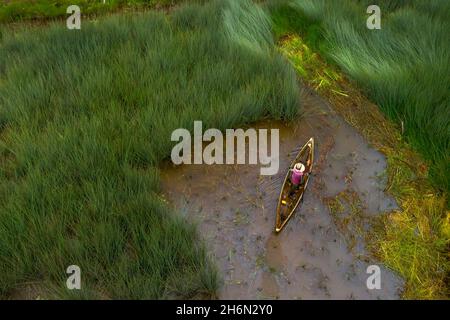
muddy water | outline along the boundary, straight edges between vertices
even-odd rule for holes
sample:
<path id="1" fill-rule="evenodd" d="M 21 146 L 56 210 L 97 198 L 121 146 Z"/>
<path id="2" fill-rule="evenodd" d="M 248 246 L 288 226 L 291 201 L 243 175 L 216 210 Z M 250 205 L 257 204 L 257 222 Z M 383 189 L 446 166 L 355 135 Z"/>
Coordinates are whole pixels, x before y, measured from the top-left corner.
<path id="1" fill-rule="evenodd" d="M 357 244 L 349 244 L 347 233 L 354 231 L 340 228 L 326 201 L 343 192 L 351 192 L 357 195 L 362 215 L 368 216 L 396 207 L 395 201 L 385 194 L 382 173 L 386 165 L 384 156 L 368 146 L 360 135 L 333 112 L 326 102 L 312 92 L 304 90 L 303 96 L 305 115 L 289 127 L 279 122 L 267 122 L 256 124 L 253 128 L 278 128 L 280 132 L 280 169 L 277 176 L 261 176 L 259 165 L 202 165 L 168 166 L 162 170 L 163 192 L 165 197 L 192 220 L 198 223 L 200 231 L 216 261 L 224 281 L 219 293 L 219 298 L 226 299 L 398 299 L 403 281 L 380 264 L 367 256 L 360 236 L 356 234 Z M 275 213 L 279 191 L 287 168 L 299 149 L 313 135 L 315 139 L 316 148 L 314 172 L 302 204 L 280 234 L 274 235 Z M 366 268 L 373 263 L 381 267 L 381 290 L 368 290 L 366 284 Z M 345 207 L 343 214 L 351 210 Z"/>

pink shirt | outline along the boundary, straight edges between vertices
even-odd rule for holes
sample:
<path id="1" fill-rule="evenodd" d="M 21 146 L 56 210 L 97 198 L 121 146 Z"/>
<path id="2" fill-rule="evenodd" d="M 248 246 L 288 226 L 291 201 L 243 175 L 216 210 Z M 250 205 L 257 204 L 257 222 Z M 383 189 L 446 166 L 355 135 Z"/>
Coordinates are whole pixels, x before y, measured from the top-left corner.
<path id="1" fill-rule="evenodd" d="M 304 172 L 301 171 L 295 168 L 294 167 L 291 177 L 291 182 L 295 185 L 297 185 L 301 183 Z"/>

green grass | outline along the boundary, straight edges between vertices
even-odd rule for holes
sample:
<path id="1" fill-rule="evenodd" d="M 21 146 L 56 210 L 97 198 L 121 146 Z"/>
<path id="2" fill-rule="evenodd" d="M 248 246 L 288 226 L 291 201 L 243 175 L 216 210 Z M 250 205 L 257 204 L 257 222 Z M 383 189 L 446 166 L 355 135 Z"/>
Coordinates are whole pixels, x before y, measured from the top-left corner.
<path id="1" fill-rule="evenodd" d="M 184 0 L 105 0 L 105 3 L 101 0 L 17 0 L 0 0 L 0 23 L 4 23 L 27 20 L 36 20 L 51 19 L 69 16 L 66 12 L 67 8 L 71 5 L 79 5 L 82 15 L 97 15 L 116 10 L 120 8 L 149 8 L 157 6 L 170 6 L 181 2 Z"/>
<path id="2" fill-rule="evenodd" d="M 194 120 L 203 120 L 204 127 L 230 128 L 266 117 L 290 119 L 298 112 L 299 92 L 295 71 L 275 49 L 270 36 L 270 21 L 260 8 L 250 2 L 215 1 L 206 5 L 195 4 L 178 8 L 169 16 L 159 13 L 147 13 L 138 17 L 116 16 L 85 24 L 81 30 L 67 30 L 62 24 L 15 33 L 4 32 L 0 41 L 0 278 L 0 294 L 4 296 L 25 283 L 37 283 L 49 298 L 163 298 L 178 296 L 189 298 L 201 295 L 213 296 L 219 282 L 217 272 L 193 226 L 171 210 L 159 196 L 159 164 L 169 157 L 173 144 L 170 140 L 171 131 L 180 127 L 192 129 Z M 82 272 L 82 292 L 70 292 L 65 289 L 66 267 L 72 264 L 80 265 Z"/>
<path id="3" fill-rule="evenodd" d="M 388 116 L 404 129 L 404 134 L 412 145 L 428 160 L 430 177 L 436 186 L 448 194 L 450 190 L 450 47 L 448 32 L 450 28 L 450 2 L 443 0 L 422 1 L 418 0 L 407 1 L 393 0 L 378 1 L 354 0 L 349 1 L 327 0 L 294 0 L 272 3 L 270 7 L 279 33 L 290 31 L 299 31 L 311 46 L 341 68 Z M 379 4 L 382 14 L 382 30 L 370 30 L 366 28 L 366 9 L 369 4 Z"/>

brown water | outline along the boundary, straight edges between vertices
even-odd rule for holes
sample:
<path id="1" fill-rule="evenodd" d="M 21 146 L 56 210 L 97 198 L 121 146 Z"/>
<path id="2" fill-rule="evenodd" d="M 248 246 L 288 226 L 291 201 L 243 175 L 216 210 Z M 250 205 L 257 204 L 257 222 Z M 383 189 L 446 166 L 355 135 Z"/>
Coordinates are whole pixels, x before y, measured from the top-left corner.
<path id="1" fill-rule="evenodd" d="M 400 278 L 366 255 L 363 239 L 357 228 L 344 228 L 328 208 L 327 201 L 344 191 L 357 195 L 360 201 L 358 205 L 364 217 L 395 208 L 395 201 L 383 192 L 385 183 L 381 175 L 387 165 L 382 154 L 369 147 L 360 134 L 335 114 L 325 101 L 312 92 L 304 90 L 303 97 L 305 114 L 301 119 L 287 126 L 280 122 L 264 122 L 256 124 L 254 128 L 280 128 L 280 170 L 276 176 L 261 176 L 259 165 L 200 165 L 168 166 L 162 170 L 162 181 L 164 197 L 199 225 L 199 229 L 217 263 L 224 281 L 219 293 L 220 299 L 398 299 L 403 282 Z M 278 196 L 287 168 L 298 151 L 312 135 L 315 139 L 316 147 L 314 172 L 302 203 L 281 234 L 274 234 L 275 214 Z M 369 290 L 366 286 L 366 267 L 375 263 L 381 267 L 381 290 Z M 342 217 L 352 214 L 350 208 L 345 207 Z M 351 245 L 349 239 L 355 240 Z"/>

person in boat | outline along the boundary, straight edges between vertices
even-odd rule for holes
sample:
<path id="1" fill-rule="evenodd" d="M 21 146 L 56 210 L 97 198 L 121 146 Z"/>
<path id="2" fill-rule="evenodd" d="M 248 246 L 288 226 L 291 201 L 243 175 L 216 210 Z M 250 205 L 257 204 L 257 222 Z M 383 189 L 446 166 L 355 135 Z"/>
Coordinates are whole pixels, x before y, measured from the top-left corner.
<path id="1" fill-rule="evenodd" d="M 291 196 L 295 194 L 295 193 L 304 182 L 307 176 L 307 173 L 305 165 L 301 162 L 297 162 L 294 166 L 292 170 L 292 173 L 290 178 L 291 182 L 291 187 L 290 194 Z M 308 159 L 307 164 L 309 167 L 309 161 Z"/>
<path id="2" fill-rule="evenodd" d="M 292 170 L 291 179 L 292 184 L 298 187 L 300 185 L 303 183 L 305 174 L 305 165 L 301 162 L 297 162 L 294 166 Z"/>

